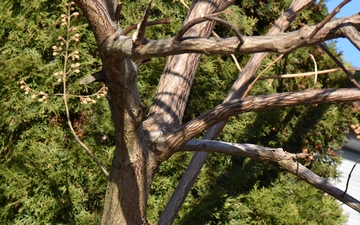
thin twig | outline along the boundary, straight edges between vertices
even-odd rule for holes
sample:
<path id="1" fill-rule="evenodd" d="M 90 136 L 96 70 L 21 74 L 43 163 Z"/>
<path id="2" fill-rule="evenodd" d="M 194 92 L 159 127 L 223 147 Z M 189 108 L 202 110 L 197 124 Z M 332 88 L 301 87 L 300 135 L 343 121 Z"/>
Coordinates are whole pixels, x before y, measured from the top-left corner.
<path id="1" fill-rule="evenodd" d="M 260 76 L 261 78 L 263 74 L 274 64 L 281 59 L 284 55 L 285 54 L 281 54 L 281 55 L 268 65 L 254 80 L 248 87 L 246 91 L 244 93 L 242 97 L 243 97 L 243 98 L 247 96 L 248 93 L 251 89 L 257 80 L 259 80 Z"/>
<path id="2" fill-rule="evenodd" d="M 317 64 L 315 59 L 313 55 L 311 54 L 309 54 L 314 63 L 315 76 L 313 85 L 313 89 L 314 89 L 317 81 L 318 72 L 317 69 Z"/>
<path id="3" fill-rule="evenodd" d="M 344 65 L 330 52 L 326 46 L 320 43 L 319 45 L 321 49 L 325 51 L 335 62 L 346 74 L 349 78 L 352 83 L 359 89 L 360 89 L 360 86 L 352 74 L 347 70 L 346 69 Z"/>
<path id="4" fill-rule="evenodd" d="M 352 168 L 349 174 L 348 173 L 348 177 L 345 190 L 344 189 L 343 197 L 347 192 L 349 183 L 351 176 L 352 173 L 356 166 L 360 161 L 360 157 L 355 163 Z"/>
<path id="5" fill-rule="evenodd" d="M 351 1 L 352 0 L 345 0 L 337 6 L 325 19 L 318 24 L 316 26 L 314 30 L 305 38 L 301 41 L 299 42 L 295 45 L 287 49 L 282 50 L 278 51 L 283 54 L 286 54 L 294 50 L 305 43 L 306 43 L 317 34 L 319 30 L 323 28 L 326 24 L 328 22 L 337 14 L 344 5 Z"/>
<path id="6" fill-rule="evenodd" d="M 291 78 L 302 77 L 311 76 L 315 74 L 315 72 L 305 72 L 307 73 L 290 74 L 286 74 L 270 76 L 263 76 L 259 78 L 259 80 L 274 79 L 286 79 Z M 342 70 L 341 68 L 335 68 L 333 69 L 321 70 L 316 73 L 321 74 L 325 74 L 339 71 L 343 71 Z M 346 68 L 346 70 L 353 71 L 360 71 L 360 68 Z"/>
<path id="7" fill-rule="evenodd" d="M 65 108 L 67 120 L 68 125 L 76 141 L 85 149 L 87 153 L 96 163 L 108 179 L 109 175 L 105 168 L 103 167 L 96 157 L 88 147 L 80 140 L 75 131 L 73 128 L 70 117 L 69 106 L 68 108 L 66 89 L 67 88 L 66 81 L 67 64 L 69 47 L 70 39 L 71 41 L 70 34 L 70 9 L 70 5 L 69 3 L 68 10 L 69 14 L 67 24 L 67 28 L 68 32 L 67 33 L 66 46 L 64 62 L 63 73 L 63 98 L 65 106 Z"/>
<path id="8" fill-rule="evenodd" d="M 147 22 L 146 25 L 147 26 L 151 26 L 161 24 L 169 24 L 171 23 L 171 19 L 169 18 L 165 19 L 152 21 Z M 137 28 L 137 24 L 133 24 L 135 25 L 132 25 L 126 28 L 126 29 L 121 32 L 121 35 L 126 35 L 131 31 Z"/>
<path id="9" fill-rule="evenodd" d="M 148 4 L 146 8 L 142 19 L 138 25 L 137 24 L 137 29 L 134 33 L 132 37 L 132 40 L 135 45 L 143 45 L 145 41 L 145 35 L 146 25 L 148 18 L 149 13 L 152 0 L 149 0 Z"/>

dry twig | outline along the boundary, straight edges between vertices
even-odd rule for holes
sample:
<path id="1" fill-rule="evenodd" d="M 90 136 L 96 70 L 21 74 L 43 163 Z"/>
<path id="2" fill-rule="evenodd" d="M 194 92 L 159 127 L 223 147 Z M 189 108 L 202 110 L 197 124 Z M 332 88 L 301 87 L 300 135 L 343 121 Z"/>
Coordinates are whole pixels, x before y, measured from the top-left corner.
<path id="1" fill-rule="evenodd" d="M 143 45 L 145 41 L 144 37 L 145 37 L 146 24 L 147 22 L 149 13 L 152 0 L 149 0 L 148 4 L 146 8 L 142 19 L 138 25 L 137 24 L 137 29 L 134 33 L 132 37 L 132 40 L 135 45 Z"/>

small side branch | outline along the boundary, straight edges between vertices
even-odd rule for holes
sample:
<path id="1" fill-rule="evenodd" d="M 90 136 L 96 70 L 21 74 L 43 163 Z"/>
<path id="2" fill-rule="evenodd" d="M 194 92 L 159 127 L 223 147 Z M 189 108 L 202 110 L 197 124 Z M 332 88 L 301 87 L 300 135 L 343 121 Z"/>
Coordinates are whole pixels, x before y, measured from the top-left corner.
<path id="1" fill-rule="evenodd" d="M 215 152 L 244 157 L 248 157 L 255 160 L 263 160 L 277 163 L 284 169 L 298 177 L 314 187 L 323 191 L 359 212 L 360 212 L 360 201 L 347 194 L 316 174 L 298 162 L 297 159 L 311 160 L 312 156 L 307 153 L 302 153 L 296 154 L 287 152 L 280 148 L 271 148 L 250 144 L 240 144 L 209 140 L 191 140 L 178 150 L 180 151 L 194 151 Z"/>
<path id="2" fill-rule="evenodd" d="M 321 44 L 319 44 L 320 48 L 326 52 L 335 62 L 345 73 L 349 78 L 352 83 L 360 90 L 360 86 L 354 77 L 353 74 L 351 74 L 339 60 L 331 53 L 325 45 Z"/>
<path id="3" fill-rule="evenodd" d="M 315 36 L 317 32 L 318 32 L 337 14 L 344 5 L 351 1 L 352 0 L 345 0 L 339 4 L 323 21 L 316 25 L 315 29 L 305 38 L 297 44 L 287 49 L 279 51 L 281 52 L 279 53 L 285 54 L 289 53 L 308 42 Z"/>
<path id="4" fill-rule="evenodd" d="M 141 21 L 137 26 L 137 29 L 133 35 L 132 40 L 135 45 L 143 45 L 145 42 L 145 35 L 146 25 L 148 18 L 149 13 L 152 0 L 149 0 L 148 4 L 145 10 L 143 17 Z"/>
<path id="5" fill-rule="evenodd" d="M 80 82 L 81 85 L 87 85 L 93 82 L 106 82 L 107 79 L 106 76 L 105 72 L 102 70 L 100 71 L 99 71 L 82 79 Z"/>
<path id="6" fill-rule="evenodd" d="M 117 23 L 119 22 L 120 15 L 123 4 L 121 1 L 117 6 L 115 12 L 114 18 L 114 22 Z"/>

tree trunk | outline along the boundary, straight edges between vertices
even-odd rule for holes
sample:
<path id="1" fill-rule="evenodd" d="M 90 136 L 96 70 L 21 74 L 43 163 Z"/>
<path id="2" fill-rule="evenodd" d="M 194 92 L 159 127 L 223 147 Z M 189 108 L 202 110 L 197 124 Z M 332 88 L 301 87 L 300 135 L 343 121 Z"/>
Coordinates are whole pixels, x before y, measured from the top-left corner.
<path id="1" fill-rule="evenodd" d="M 110 172 L 108 185 L 105 199 L 104 214 L 102 220 L 102 224 L 146 224 L 146 204 L 152 176 L 152 172 L 147 170 L 149 156 L 145 142 L 142 124 L 142 118 L 143 114 L 137 87 L 136 72 L 136 66 L 130 59 L 126 58 L 105 57 L 103 57 L 104 68 L 109 80 L 108 84 L 109 92 L 109 103 L 111 107 L 112 118 L 115 125 L 116 147 Z"/>

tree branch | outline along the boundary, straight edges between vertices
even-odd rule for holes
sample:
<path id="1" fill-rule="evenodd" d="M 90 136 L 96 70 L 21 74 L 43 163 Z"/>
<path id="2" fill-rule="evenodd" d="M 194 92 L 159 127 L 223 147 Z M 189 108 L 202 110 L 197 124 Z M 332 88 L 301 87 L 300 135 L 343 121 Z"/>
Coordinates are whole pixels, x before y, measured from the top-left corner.
<path id="1" fill-rule="evenodd" d="M 231 155 L 235 155 L 243 157 L 248 157 L 255 160 L 258 160 L 274 162 L 280 165 L 284 169 L 298 177 L 314 187 L 323 191 L 359 212 L 360 212 L 360 201 L 359 201 L 333 185 L 310 170 L 295 160 L 302 158 L 303 159 L 307 159 L 311 158 L 311 155 L 307 153 L 303 153 L 295 154 L 287 152 L 280 148 L 269 148 L 252 144 L 241 144 L 207 140 L 191 140 L 184 145 L 177 151 L 203 151 L 212 153 L 213 152 L 223 153 Z"/>
<path id="2" fill-rule="evenodd" d="M 279 51 L 281 52 L 279 53 L 286 54 L 303 45 L 311 40 L 319 30 L 325 26 L 340 10 L 344 5 L 351 1 L 352 0 L 345 0 L 339 4 L 325 19 L 315 26 L 315 29 L 305 38 L 299 42 L 295 45 L 287 49 Z"/>
<path id="3" fill-rule="evenodd" d="M 357 28 L 350 26 L 345 26 L 340 28 L 341 32 L 345 35 L 356 48 L 360 51 L 360 35 L 358 30 L 355 29 Z"/>
<path id="4" fill-rule="evenodd" d="M 317 104 L 322 104 L 340 102 L 348 102 L 360 100 L 360 90 L 351 88 L 346 88 L 342 89 L 316 89 L 299 92 L 280 93 L 247 97 L 242 99 L 232 100 L 221 104 L 183 125 L 177 130 L 159 142 L 159 149 L 162 151 L 161 160 L 164 160 L 171 156 L 176 150 L 178 148 L 184 144 L 189 140 L 195 137 L 211 126 L 227 118 L 240 114 L 240 113 L 273 109 L 293 106 Z"/>
<path id="5" fill-rule="evenodd" d="M 173 38 L 158 40 L 150 40 L 145 45 L 139 46 L 134 46 L 130 37 L 122 36 L 117 33 L 113 35 L 104 43 L 103 48 L 110 53 L 116 56 L 126 56 L 135 60 L 166 56 L 185 53 L 223 54 L 221 55 L 234 54 L 246 54 L 260 52 L 280 52 L 300 42 L 316 29 L 316 26 L 305 26 L 297 31 L 287 33 L 283 33 L 275 35 L 244 37 L 245 43 L 239 47 L 239 42 L 237 37 L 223 38 L 210 38 L 188 37 L 179 43 L 174 43 Z M 346 36 L 342 32 L 340 28 L 346 26 L 352 26 L 360 31 L 360 15 L 356 14 L 351 16 L 342 18 L 328 23 L 310 40 L 298 47 L 310 45 L 315 45 L 327 40 Z"/>

